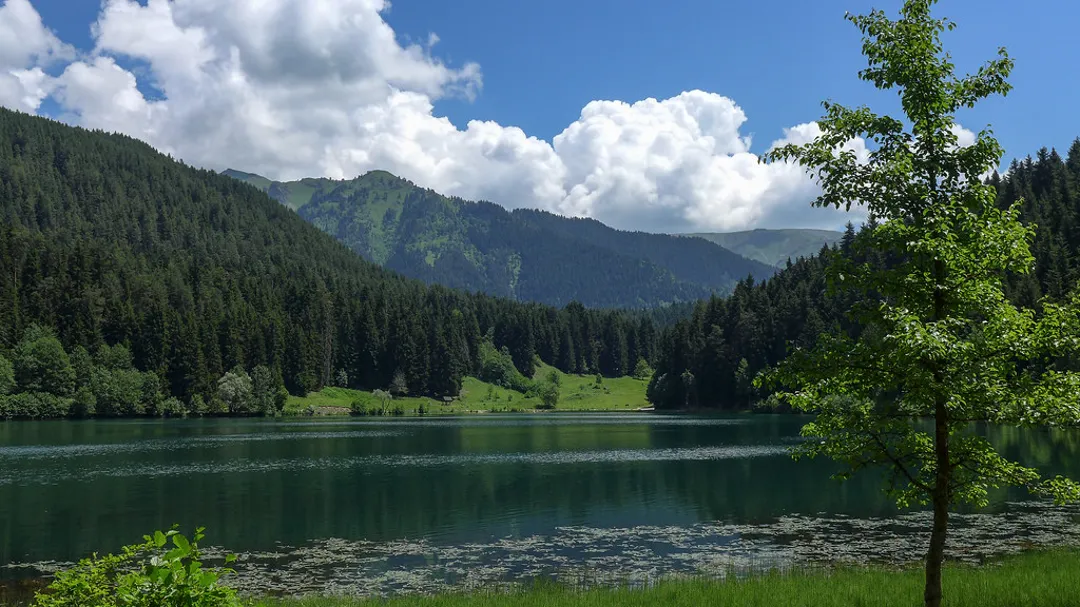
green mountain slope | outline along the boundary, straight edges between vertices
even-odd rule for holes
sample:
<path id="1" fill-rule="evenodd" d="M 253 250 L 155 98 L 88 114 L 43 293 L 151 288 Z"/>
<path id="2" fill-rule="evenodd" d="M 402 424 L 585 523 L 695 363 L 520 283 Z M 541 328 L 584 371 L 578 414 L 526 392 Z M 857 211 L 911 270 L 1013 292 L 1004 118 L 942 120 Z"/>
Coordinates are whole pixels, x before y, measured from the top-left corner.
<path id="1" fill-rule="evenodd" d="M 13 362 L 16 387 L 0 376 L 0 417 L 46 415 L 64 414 L 77 398 L 84 413 L 94 406 L 111 414 L 136 415 L 154 412 L 164 396 L 176 396 L 190 412 L 251 412 L 224 405 L 220 382 L 227 371 L 240 367 L 299 395 L 333 384 L 358 389 L 401 387 L 413 395 L 457 395 L 464 376 L 481 371 L 480 348 L 505 351 L 522 373 L 532 376 L 537 358 L 567 372 L 624 375 L 639 358 L 651 359 L 656 336 L 650 321 L 628 313 L 585 309 L 581 304 L 560 309 L 427 286 L 369 263 L 258 190 L 225 176 L 183 165 L 131 138 L 72 127 L 0 108 L 0 372 Z M 111 355 L 101 346 L 123 344 L 122 355 Z"/>
<path id="2" fill-rule="evenodd" d="M 807 257 L 818 254 L 824 246 L 831 246 L 840 240 L 842 233 L 837 231 L 808 229 L 759 229 L 755 230 L 724 233 L 692 233 L 684 236 L 696 237 L 710 241 L 745 257 L 776 267 L 783 267 L 789 258 L 793 261 L 801 257 Z"/>
<path id="3" fill-rule="evenodd" d="M 273 182 L 256 175 L 230 170 L 225 174 L 254 185 L 366 258 L 385 267 L 427 282 L 519 300 L 561 305 L 577 300 L 590 307 L 650 307 L 676 302 L 686 302 L 730 291 L 737 281 L 751 274 L 760 279 L 775 273 L 774 267 L 743 258 L 712 243 L 669 236 L 617 231 L 593 220 L 573 220 L 537 211 L 519 210 L 511 212 L 496 204 L 446 197 L 383 171 L 373 171 L 352 180 L 308 179 L 285 183 Z"/>

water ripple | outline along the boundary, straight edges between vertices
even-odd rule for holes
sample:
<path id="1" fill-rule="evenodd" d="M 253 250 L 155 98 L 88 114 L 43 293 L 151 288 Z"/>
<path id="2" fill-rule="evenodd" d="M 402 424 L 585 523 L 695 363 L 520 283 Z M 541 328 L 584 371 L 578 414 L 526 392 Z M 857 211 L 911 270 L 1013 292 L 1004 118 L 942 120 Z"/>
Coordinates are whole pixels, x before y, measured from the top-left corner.
<path id="1" fill-rule="evenodd" d="M 196 448 L 202 448 L 209 444 L 227 445 L 236 443 L 289 440 L 374 438 L 401 436 L 405 432 L 388 430 L 382 431 L 293 432 L 224 434 L 226 435 L 189 437 L 169 439 L 151 439 L 120 443 L 0 446 L 0 459 L 15 459 L 19 460 L 40 459 L 75 458 L 90 455 Z"/>
<path id="2" fill-rule="evenodd" d="M 623 463 L 665 461 L 702 461 L 764 457 L 788 455 L 789 447 L 781 445 L 749 445 L 688 448 L 567 451 L 479 454 L 415 455 L 411 454 L 290 458 L 262 460 L 241 459 L 219 462 L 195 462 L 184 464 L 144 464 L 73 470 L 37 470 L 31 475 L 0 472 L 0 485 L 47 485 L 65 481 L 91 481 L 98 478 L 151 477 L 197 474 L 250 473 L 278 471 L 323 470 L 356 470 L 362 472 L 388 467 L 404 467 L 425 468 L 476 465 L 499 465 L 520 464 L 547 465 Z"/>

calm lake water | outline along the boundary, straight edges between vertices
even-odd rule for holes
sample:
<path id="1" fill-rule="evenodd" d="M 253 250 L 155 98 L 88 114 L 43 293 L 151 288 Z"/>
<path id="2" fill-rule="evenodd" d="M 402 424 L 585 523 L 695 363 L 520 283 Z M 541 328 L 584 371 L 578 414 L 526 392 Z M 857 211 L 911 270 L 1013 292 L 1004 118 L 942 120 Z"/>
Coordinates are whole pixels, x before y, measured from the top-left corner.
<path id="1" fill-rule="evenodd" d="M 638 580 L 678 573 L 721 573 L 733 567 L 790 566 L 825 561 L 902 560 L 917 558 L 924 549 L 925 513 L 900 513 L 880 492 L 881 480 L 871 474 L 842 484 L 829 479 L 833 467 L 827 460 L 794 462 L 787 454 L 806 418 L 779 416 L 692 417 L 639 414 L 549 414 L 412 419 L 109 421 L 0 423 L 0 580 L 38 576 L 93 551 L 112 551 L 156 528 L 207 526 L 207 544 L 241 554 L 239 586 L 288 591 L 387 593 L 502 584 L 548 575 L 571 581 Z M 1080 541 L 1079 510 L 1054 508 L 1018 493 L 997 493 L 989 509 L 959 517 L 950 550 L 953 556 L 976 559 L 1033 545 Z M 993 432 L 992 439 L 1008 454 L 1045 467 L 1050 472 L 1080 474 L 1080 438 L 1075 433 L 1036 431 Z"/>

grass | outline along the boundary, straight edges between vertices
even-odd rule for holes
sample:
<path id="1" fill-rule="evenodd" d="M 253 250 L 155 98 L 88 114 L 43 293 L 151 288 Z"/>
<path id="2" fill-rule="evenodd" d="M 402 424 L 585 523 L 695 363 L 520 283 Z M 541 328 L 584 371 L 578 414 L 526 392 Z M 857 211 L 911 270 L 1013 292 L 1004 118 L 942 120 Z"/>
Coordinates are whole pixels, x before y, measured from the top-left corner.
<path id="1" fill-rule="evenodd" d="M 555 410 L 584 412 L 597 411 L 632 411 L 649 405 L 644 396 L 648 381 L 629 377 L 615 378 L 604 378 L 600 384 L 596 383 L 595 376 L 568 375 L 542 363 L 537 368 L 535 378 L 546 379 L 552 370 L 558 374 L 560 382 L 560 400 Z M 534 411 L 541 399 L 484 382 L 474 377 L 465 377 L 459 398 L 449 403 L 423 397 L 397 397 L 390 404 L 390 408 L 401 406 L 406 415 L 417 415 L 421 406 L 431 415 L 459 414 L 485 412 L 513 412 Z M 303 397 L 290 396 L 285 407 L 285 414 L 300 414 L 312 406 L 321 414 L 348 414 L 348 409 L 354 400 L 362 400 L 369 410 L 378 406 L 378 401 L 371 392 L 341 388 L 329 387 Z"/>
<path id="2" fill-rule="evenodd" d="M 255 607 L 653 607 L 910 607 L 922 604 L 922 569 L 893 570 L 852 568 L 829 571 L 766 574 L 724 581 L 698 579 L 665 581 L 647 589 L 598 589 L 581 591 L 549 585 L 509 593 L 481 592 L 428 596 L 407 596 L 390 600 L 345 598 L 268 599 L 254 602 Z M 947 567 L 944 577 L 945 607 L 1074 607 L 1080 603 L 1080 552 L 1070 551 L 1028 553 L 1011 557 L 995 564 L 978 567 L 956 565 Z"/>

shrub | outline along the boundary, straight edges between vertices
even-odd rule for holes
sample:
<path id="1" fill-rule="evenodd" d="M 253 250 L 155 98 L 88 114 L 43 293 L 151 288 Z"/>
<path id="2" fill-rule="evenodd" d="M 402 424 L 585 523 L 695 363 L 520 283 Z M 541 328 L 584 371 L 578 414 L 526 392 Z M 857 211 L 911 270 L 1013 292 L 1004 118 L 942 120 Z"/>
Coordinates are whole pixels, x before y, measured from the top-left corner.
<path id="1" fill-rule="evenodd" d="M 221 584 L 222 577 L 234 572 L 227 568 L 203 568 L 197 544 L 204 536 L 200 527 L 190 541 L 174 529 L 164 533 L 160 531 L 144 537 L 144 543 L 124 547 L 119 555 L 93 556 L 82 560 L 72 568 L 58 573 L 52 583 L 35 597 L 34 607 L 233 607 L 239 605 L 235 590 Z M 236 558 L 230 554 L 225 560 L 226 566 Z"/>
<path id="2" fill-rule="evenodd" d="M 134 370 L 114 369 L 99 366 L 91 370 L 90 387 L 95 397 L 97 412 L 102 415 L 117 416 L 126 416 L 139 415 L 147 412 L 144 403 L 148 399 L 144 393 L 144 389 L 147 375 Z M 156 389 L 156 384 L 150 389 Z"/>
<path id="3" fill-rule="evenodd" d="M 480 346 L 480 357 L 481 363 L 480 376 L 481 380 L 501 387 L 520 392 L 528 391 L 533 382 L 524 376 L 514 365 L 513 359 L 506 347 L 501 350 L 495 349 L 493 345 L 484 341 Z"/>
<path id="4" fill-rule="evenodd" d="M 543 383 L 538 390 L 541 403 L 535 408 L 549 410 L 554 409 L 557 405 L 559 398 L 559 385 L 552 383 Z"/>
<path id="5" fill-rule="evenodd" d="M 357 399 L 352 402 L 350 406 L 350 415 L 355 416 L 366 416 L 368 413 L 366 404 L 362 400 Z"/>
<path id="6" fill-rule="evenodd" d="M 379 407 L 373 411 L 373 414 L 380 415 L 384 415 L 387 411 L 389 404 L 392 399 L 392 395 L 386 391 L 377 389 L 373 391 L 373 396 L 379 401 Z"/>
<path id="7" fill-rule="evenodd" d="M 53 394 L 37 392 L 26 392 L 4 397 L 5 403 L 0 409 L 0 417 L 9 418 L 54 418 L 67 416 L 72 406 L 72 399 L 58 396 Z"/>
<path id="8" fill-rule="evenodd" d="M 74 417 L 85 418 L 93 416 L 96 411 L 96 399 L 92 391 L 87 387 L 82 387 L 77 390 L 70 408 L 70 415 Z"/>
<path id="9" fill-rule="evenodd" d="M 17 345 L 14 353 L 13 368 L 14 376 L 19 392 L 39 392 L 53 394 L 60 396 L 69 396 L 74 392 L 76 376 L 69 357 L 60 342 L 51 330 L 32 325 L 26 332 L 22 341 Z"/>
<path id="10" fill-rule="evenodd" d="M 633 372 L 633 377 L 641 380 L 648 379 L 653 375 L 654 371 L 643 357 L 638 359 Z"/>
<path id="11" fill-rule="evenodd" d="M 186 417 L 187 411 L 182 401 L 174 397 L 170 397 L 164 400 L 163 400 L 160 407 L 162 415 L 169 417 Z"/>

